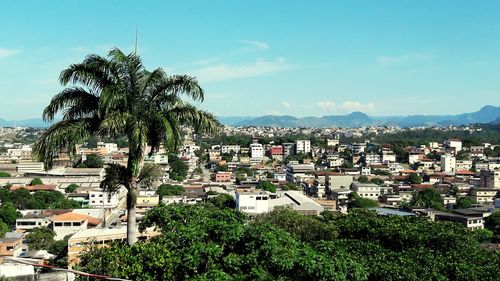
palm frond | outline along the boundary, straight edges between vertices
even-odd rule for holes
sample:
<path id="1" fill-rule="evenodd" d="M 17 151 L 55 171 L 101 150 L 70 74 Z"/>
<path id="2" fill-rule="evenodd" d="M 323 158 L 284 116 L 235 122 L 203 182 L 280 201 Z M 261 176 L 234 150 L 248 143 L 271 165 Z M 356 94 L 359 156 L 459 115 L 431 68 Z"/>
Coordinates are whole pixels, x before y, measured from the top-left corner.
<path id="1" fill-rule="evenodd" d="M 150 163 L 145 163 L 141 170 L 138 180 L 139 186 L 143 188 L 151 188 L 153 185 L 153 183 L 163 176 L 163 172 L 161 168 L 158 164 Z"/>
<path id="2" fill-rule="evenodd" d="M 54 96 L 48 106 L 45 108 L 42 116 L 45 121 L 52 121 L 57 113 L 65 109 L 71 109 L 70 112 L 65 119 L 74 119 L 77 117 L 88 117 L 94 113 L 99 101 L 99 97 L 92 93 L 91 93 L 80 87 L 70 87 L 63 90 L 58 94 Z"/>
<path id="3" fill-rule="evenodd" d="M 123 186 L 128 189 L 130 186 L 130 177 L 126 167 L 116 164 L 109 164 L 105 169 L 105 175 L 104 179 L 100 184 L 101 189 L 109 194 L 115 193 Z"/>
<path id="4" fill-rule="evenodd" d="M 98 121 L 96 118 L 83 118 L 78 120 L 63 120 L 53 125 L 40 136 L 33 147 L 33 156 L 39 161 L 44 162 L 45 169 L 50 169 L 53 165 L 53 160 L 59 153 L 64 152 L 68 153 L 70 156 L 74 156 L 75 150 L 75 146 L 91 136 L 97 127 Z"/>

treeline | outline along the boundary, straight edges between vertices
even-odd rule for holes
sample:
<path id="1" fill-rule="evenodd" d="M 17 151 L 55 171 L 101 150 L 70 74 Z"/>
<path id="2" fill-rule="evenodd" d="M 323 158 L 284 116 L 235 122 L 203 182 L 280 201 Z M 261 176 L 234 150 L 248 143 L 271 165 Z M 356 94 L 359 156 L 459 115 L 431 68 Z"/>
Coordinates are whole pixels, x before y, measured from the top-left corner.
<path id="1" fill-rule="evenodd" d="M 379 217 L 374 212 L 363 209 L 354 209 L 347 215 L 335 215 L 327 211 L 322 217 L 304 216 L 288 208 L 276 209 L 271 213 L 249 220 L 244 214 L 224 206 L 231 205 L 219 203 L 200 205 L 161 205 L 147 213 L 141 223 L 141 230 L 154 225 L 161 231 L 161 235 L 148 241 L 140 242 L 131 247 L 121 244 L 116 244 L 108 248 L 93 247 L 81 257 L 81 261 L 77 268 L 82 271 L 135 280 L 389 280 L 497 280 L 500 275 L 500 253 L 480 247 L 480 241 L 491 238 L 491 232 L 482 230 L 473 232 L 456 223 L 432 222 L 422 218 L 393 216 Z"/>
<path id="2" fill-rule="evenodd" d="M 483 129 L 480 131 L 471 132 L 462 130 L 458 131 L 447 131 L 441 129 L 429 128 L 413 130 L 407 130 L 395 133 L 376 135 L 369 135 L 367 138 L 379 143 L 398 143 L 401 145 L 416 145 L 427 144 L 430 142 L 442 142 L 449 139 L 458 139 L 462 140 L 464 146 L 471 146 L 480 145 L 483 143 L 497 143 L 500 139 L 500 125 L 486 124 L 482 124 L 474 127 Z"/>

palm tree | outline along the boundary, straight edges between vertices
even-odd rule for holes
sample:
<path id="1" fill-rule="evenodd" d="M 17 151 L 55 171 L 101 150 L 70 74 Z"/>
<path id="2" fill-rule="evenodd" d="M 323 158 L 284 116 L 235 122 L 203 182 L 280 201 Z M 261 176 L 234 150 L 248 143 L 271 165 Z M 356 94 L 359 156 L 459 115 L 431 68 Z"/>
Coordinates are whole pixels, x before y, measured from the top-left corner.
<path id="1" fill-rule="evenodd" d="M 123 184 L 127 189 L 127 240 L 130 245 L 136 242 L 136 226 L 135 209 L 137 188 L 141 181 L 141 171 L 144 166 L 144 154 L 157 152 L 162 144 L 175 152 L 182 137 L 181 126 L 187 125 L 195 128 L 197 132 L 211 134 L 216 132 L 221 125 L 213 115 L 194 106 L 181 98 L 181 95 L 200 102 L 204 101 L 204 92 L 195 78 L 184 75 L 167 76 L 160 67 L 151 72 L 145 69 L 139 56 L 134 53 L 127 55 L 115 47 L 104 57 L 93 54 L 89 55 L 80 63 L 71 65 L 61 72 L 59 80 L 62 85 L 67 87 L 54 97 L 43 113 L 44 120 L 53 121 L 57 113 L 62 113 L 62 120 L 54 124 L 44 132 L 34 145 L 34 155 L 45 164 L 46 169 L 51 168 L 55 157 L 62 151 L 73 157 L 76 151 L 75 146 L 92 136 L 102 137 L 106 136 L 115 137 L 126 136 L 128 140 L 129 156 L 126 169 L 120 170 L 119 184 Z M 111 192 L 119 179 L 101 185 Z"/>

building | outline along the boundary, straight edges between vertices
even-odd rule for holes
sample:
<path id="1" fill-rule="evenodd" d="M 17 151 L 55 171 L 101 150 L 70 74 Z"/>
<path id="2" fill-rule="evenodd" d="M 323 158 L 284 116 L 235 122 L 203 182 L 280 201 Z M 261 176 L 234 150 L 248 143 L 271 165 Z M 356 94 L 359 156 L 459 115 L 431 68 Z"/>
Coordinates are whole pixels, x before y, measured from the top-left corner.
<path id="1" fill-rule="evenodd" d="M 25 215 L 21 218 L 16 219 L 16 231 L 22 231 L 29 230 L 40 227 L 47 227 L 51 224 L 52 218 L 55 214 L 51 212 L 38 211 L 34 211 Z"/>
<path id="2" fill-rule="evenodd" d="M 289 163 L 286 168 L 287 177 L 287 181 L 291 182 L 295 182 L 297 177 L 300 176 L 304 176 L 307 174 L 305 173 L 313 172 L 314 170 L 314 165 L 313 163 L 307 164 L 293 164 Z"/>
<path id="3" fill-rule="evenodd" d="M 115 208 L 119 205 L 120 201 L 120 197 L 127 191 L 122 188 L 117 192 L 112 194 L 108 194 L 108 193 L 101 190 L 93 190 L 89 191 L 89 207 L 92 208 Z"/>
<path id="4" fill-rule="evenodd" d="M 462 142 L 460 140 L 456 139 L 450 139 L 444 142 L 444 146 L 450 148 L 454 149 L 455 153 L 455 155 L 458 151 L 462 150 Z"/>
<path id="5" fill-rule="evenodd" d="M 434 216 L 434 221 L 450 221 L 462 224 L 463 225 L 472 230 L 480 229 L 484 229 L 484 219 L 482 215 L 475 212 L 464 214 L 451 213 L 443 212 L 436 212 L 430 217 Z"/>
<path id="6" fill-rule="evenodd" d="M 295 143 L 295 153 L 298 154 L 306 154 L 311 152 L 311 144 L 310 140 L 297 140 Z"/>
<path id="7" fill-rule="evenodd" d="M 155 191 L 139 191 L 139 193 L 137 196 L 137 202 L 136 207 L 140 213 L 151 209 L 155 207 L 159 204 L 159 195 L 157 195 Z"/>
<path id="8" fill-rule="evenodd" d="M 356 142 L 352 143 L 352 150 L 353 154 L 358 154 L 364 152 L 365 152 L 366 147 L 366 143 L 359 143 Z"/>
<path id="9" fill-rule="evenodd" d="M 452 173 L 456 171 L 456 159 L 455 157 L 448 154 L 444 155 L 441 155 L 441 171 L 448 173 L 452 172 Z"/>
<path id="10" fill-rule="evenodd" d="M 386 149 L 382 150 L 382 163 L 386 164 L 387 163 L 396 162 L 396 154 L 391 150 L 384 150 Z"/>
<path id="11" fill-rule="evenodd" d="M 269 150 L 269 154 L 270 158 L 280 160 L 284 159 L 283 158 L 284 153 L 283 146 L 281 145 L 273 145 Z"/>
<path id="12" fill-rule="evenodd" d="M 225 154 L 228 154 L 232 152 L 237 153 L 235 154 L 240 153 L 240 151 L 241 147 L 238 145 L 222 145 L 221 148 L 221 152 Z"/>
<path id="13" fill-rule="evenodd" d="M 73 234 L 83 229 L 87 229 L 89 225 L 95 226 L 99 224 L 101 220 L 86 215 L 70 212 L 55 216 L 52 220 L 52 228 L 57 235 L 53 238 L 56 240 L 62 240 L 65 236 Z"/>
<path id="14" fill-rule="evenodd" d="M 250 154 L 251 158 L 257 160 L 261 161 L 264 155 L 264 152 L 262 144 L 258 143 L 254 143 L 250 144 Z"/>
<path id="15" fill-rule="evenodd" d="M 254 190 L 238 189 L 236 192 L 236 209 L 245 213 L 250 214 L 260 214 L 265 213 L 269 211 L 269 196 L 266 191 L 258 190 Z"/>
<path id="16" fill-rule="evenodd" d="M 294 143 L 284 143 L 282 144 L 283 148 L 283 157 L 284 157 L 295 154 L 294 153 Z"/>
<path id="17" fill-rule="evenodd" d="M 339 139 L 326 139 L 326 143 L 327 147 L 334 147 L 340 144 L 340 143 Z"/>
<path id="18" fill-rule="evenodd" d="M 366 198 L 370 199 L 375 200 L 377 201 L 379 196 L 381 195 L 381 189 L 379 185 L 366 183 L 353 182 L 352 185 L 352 190 L 358 194 L 361 198 Z"/>
<path id="19" fill-rule="evenodd" d="M 232 174 L 232 172 L 224 172 L 220 171 L 215 174 L 215 181 L 218 182 L 231 182 Z"/>
<path id="20" fill-rule="evenodd" d="M 376 153 L 369 153 L 365 154 L 365 162 L 367 165 L 376 164 L 380 164 L 382 163 L 382 159 L 380 155 Z"/>
<path id="21" fill-rule="evenodd" d="M 15 232 L 8 232 L 4 235 L 5 236 L 0 238 L 0 257 L 15 257 L 19 256 L 22 252 L 22 248 L 23 236 L 21 233 Z"/>
<path id="22" fill-rule="evenodd" d="M 500 169 L 495 169 L 493 170 L 481 170 L 480 172 L 480 176 L 481 186 L 484 187 L 496 189 L 500 189 Z"/>
<path id="23" fill-rule="evenodd" d="M 21 162 L 17 164 L 17 171 L 18 173 L 41 172 L 44 170 L 44 166 L 42 162 Z"/>
<path id="24" fill-rule="evenodd" d="M 470 196 L 476 203 L 481 204 L 492 204 L 494 201 L 499 191 L 499 189 L 485 188 L 475 188 L 477 189 L 472 189 L 470 192 Z"/>

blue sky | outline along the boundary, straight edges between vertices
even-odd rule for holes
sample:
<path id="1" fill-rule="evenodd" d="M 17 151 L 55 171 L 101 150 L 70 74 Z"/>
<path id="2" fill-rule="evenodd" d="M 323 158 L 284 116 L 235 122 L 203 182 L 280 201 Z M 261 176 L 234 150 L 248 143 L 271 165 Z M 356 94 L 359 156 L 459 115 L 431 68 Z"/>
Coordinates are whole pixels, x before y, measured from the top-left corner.
<path id="1" fill-rule="evenodd" d="M 362 111 L 372 115 L 449 114 L 475 111 L 487 104 L 499 105 L 500 87 L 500 1 L 420 1 L 217 1 L 12 1 L 0 0 L 0 117 L 8 119 L 38 118 L 50 100 L 61 88 L 57 80 L 60 71 L 70 64 L 79 62 L 89 53 L 105 54 L 114 45 L 128 52 L 133 50 L 136 26 L 139 26 L 139 52 L 148 68 L 162 67 L 172 74 L 185 73 L 197 76 L 206 92 L 206 101 L 200 106 L 221 116 L 256 116 L 270 114 L 305 116 L 318 116 Z"/>

